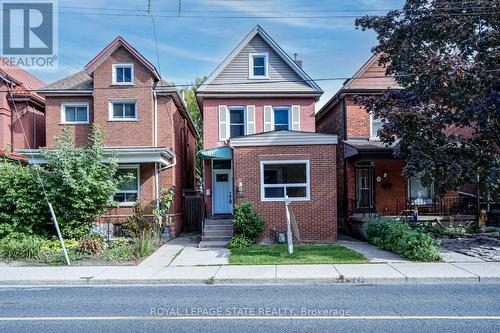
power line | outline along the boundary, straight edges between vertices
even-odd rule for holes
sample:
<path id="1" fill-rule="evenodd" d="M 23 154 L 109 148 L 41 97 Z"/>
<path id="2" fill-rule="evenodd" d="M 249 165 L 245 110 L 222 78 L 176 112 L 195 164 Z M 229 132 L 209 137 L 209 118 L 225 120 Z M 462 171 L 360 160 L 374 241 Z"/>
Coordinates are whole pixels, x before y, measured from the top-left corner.
<path id="1" fill-rule="evenodd" d="M 152 8 L 151 0 L 148 0 L 148 13 L 150 13 L 151 19 L 152 20 L 153 32 L 155 43 L 155 47 L 157 62 L 158 69 L 160 77 L 161 79 L 161 66 L 160 62 L 158 44 L 158 40 L 157 36 L 155 19 L 153 15 L 151 14 Z"/>
<path id="2" fill-rule="evenodd" d="M 387 75 L 371 76 L 362 76 L 340 77 L 330 77 L 311 79 L 285 80 L 274 80 L 251 82 L 248 81 L 240 82 L 212 83 L 204 84 L 206 86 L 237 85 L 250 85 L 261 84 L 286 83 L 301 83 L 325 81 L 343 81 L 362 78 L 367 79 L 396 78 L 401 77 L 424 76 L 429 74 L 421 73 L 408 73 L 406 74 Z M 169 86 L 163 86 L 157 87 L 155 88 L 160 90 L 162 88 L 175 88 L 192 87 L 194 83 L 185 83 L 183 84 L 173 84 Z M 123 89 L 131 89 L 154 88 L 154 85 L 136 85 L 128 87 Z M 117 87 L 98 87 L 86 89 L 73 89 L 76 90 L 98 90 L 117 89 Z M 500 69 L 491 69 L 483 71 L 489 73 L 495 73 L 500 72 Z M 41 89 L 25 89 L 25 91 L 35 92 L 39 92 Z M 52 89 L 55 90 L 67 90 L 65 89 Z M 45 91 L 50 92 L 50 89 Z"/>

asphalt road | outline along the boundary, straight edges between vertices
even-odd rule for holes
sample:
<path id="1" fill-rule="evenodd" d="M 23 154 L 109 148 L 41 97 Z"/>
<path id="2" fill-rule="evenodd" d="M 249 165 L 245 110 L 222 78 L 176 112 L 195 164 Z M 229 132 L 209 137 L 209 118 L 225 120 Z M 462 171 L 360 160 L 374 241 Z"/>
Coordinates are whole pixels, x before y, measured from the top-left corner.
<path id="1" fill-rule="evenodd" d="M 248 332 L 257 333 L 270 331 L 289 332 L 453 332 L 500 332 L 500 284 L 486 283 L 461 284 L 457 283 L 439 284 L 417 284 L 406 283 L 378 285 L 361 284 L 311 285 L 222 286 L 213 285 L 197 286 L 124 286 L 0 288 L 0 332 L 200 332 Z"/>

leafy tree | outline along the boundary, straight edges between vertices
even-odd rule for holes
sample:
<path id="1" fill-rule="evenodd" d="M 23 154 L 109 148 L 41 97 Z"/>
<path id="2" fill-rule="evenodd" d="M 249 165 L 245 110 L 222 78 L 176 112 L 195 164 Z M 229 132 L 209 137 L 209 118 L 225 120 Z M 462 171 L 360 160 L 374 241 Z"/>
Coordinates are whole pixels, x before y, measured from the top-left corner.
<path id="1" fill-rule="evenodd" d="M 424 183 L 434 182 L 436 193 L 441 195 L 450 190 L 479 177 L 480 181 L 493 193 L 498 194 L 500 183 L 500 118 L 499 91 L 500 50 L 498 2 L 489 0 L 463 1 L 435 0 L 407 0 L 402 9 L 390 11 L 386 16 L 366 16 L 356 20 L 356 26 L 362 30 L 373 29 L 378 35 L 379 44 L 371 50 L 380 55 L 380 64 L 386 66 L 386 74 L 395 76 L 396 82 L 405 89 L 390 89 L 379 98 L 362 98 L 367 110 L 385 122 L 378 134 L 383 142 L 395 145 L 395 155 L 406 160 L 405 175 L 412 175 L 422 172 Z"/>
<path id="2" fill-rule="evenodd" d="M 106 163 L 102 163 L 104 156 L 102 131 L 95 125 L 93 125 L 87 147 L 75 147 L 69 129 L 65 128 L 62 135 L 56 141 L 56 150 L 46 150 L 42 153 L 47 160 L 47 164 L 41 171 L 49 199 L 53 205 L 63 236 L 67 238 L 79 238 L 88 234 L 94 222 L 111 203 L 109 198 L 116 190 L 116 186 L 119 180 L 114 178 L 118 166 L 114 158 Z"/>
<path id="3" fill-rule="evenodd" d="M 199 108 L 195 94 L 197 88 L 200 87 L 207 78 L 205 75 L 204 77 L 195 79 L 195 83 L 190 87 L 184 90 L 184 97 L 187 105 L 188 111 L 198 131 L 199 135 L 196 144 L 196 151 L 199 151 L 203 149 L 203 121 L 200 109 Z M 202 161 L 199 159 L 197 159 L 196 164 L 196 171 L 197 175 L 202 176 Z"/>
<path id="4" fill-rule="evenodd" d="M 12 233 L 31 234 L 40 234 L 42 235 L 47 233 L 47 224 L 50 220 L 47 204 L 40 184 L 34 169 L 28 166 L 17 163 L 0 162 L 0 239 L 5 237 Z"/>

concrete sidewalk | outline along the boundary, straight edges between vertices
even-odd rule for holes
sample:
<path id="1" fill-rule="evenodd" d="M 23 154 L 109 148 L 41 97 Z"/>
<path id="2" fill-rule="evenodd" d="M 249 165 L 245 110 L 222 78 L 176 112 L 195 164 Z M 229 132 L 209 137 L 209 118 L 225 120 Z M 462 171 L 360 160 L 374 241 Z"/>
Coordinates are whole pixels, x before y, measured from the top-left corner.
<path id="1" fill-rule="evenodd" d="M 222 265 L 185 267 L 173 266 L 164 267 L 140 266 L 91 266 L 57 267 L 0 267 L 0 285 L 98 285 L 121 284 L 246 284 L 273 283 L 358 283 L 391 282 L 474 281 L 478 282 L 493 281 L 500 281 L 500 263 L 482 262 L 456 263 L 416 263 L 395 262 L 391 263 L 355 264 L 315 265 L 283 265 L 237 266 Z"/>

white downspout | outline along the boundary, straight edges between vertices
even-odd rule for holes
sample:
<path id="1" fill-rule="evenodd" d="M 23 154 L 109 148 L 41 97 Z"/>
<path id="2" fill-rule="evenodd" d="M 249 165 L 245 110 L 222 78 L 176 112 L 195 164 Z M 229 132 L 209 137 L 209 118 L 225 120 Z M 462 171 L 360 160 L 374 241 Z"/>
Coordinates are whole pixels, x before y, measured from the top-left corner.
<path id="1" fill-rule="evenodd" d="M 157 95 L 156 91 L 153 91 L 154 107 L 154 129 L 153 127 L 154 135 L 154 141 L 153 143 L 154 147 L 158 147 L 158 120 Z"/>
<path id="2" fill-rule="evenodd" d="M 155 163 L 155 194 L 156 208 L 158 211 L 160 207 L 159 206 L 160 191 L 159 186 L 159 172 L 160 174 L 159 162 Z"/>

